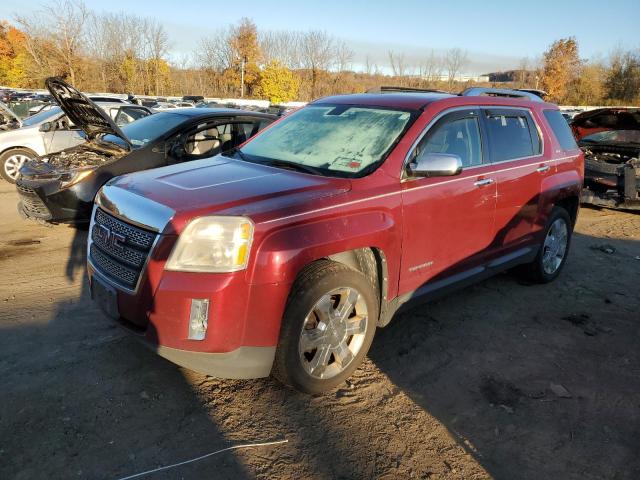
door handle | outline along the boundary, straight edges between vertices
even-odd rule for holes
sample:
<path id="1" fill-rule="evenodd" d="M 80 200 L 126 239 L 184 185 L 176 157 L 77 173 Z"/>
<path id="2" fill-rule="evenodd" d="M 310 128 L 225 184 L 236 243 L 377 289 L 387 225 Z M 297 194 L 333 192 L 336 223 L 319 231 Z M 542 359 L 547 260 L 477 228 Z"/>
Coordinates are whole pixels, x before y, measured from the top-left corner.
<path id="1" fill-rule="evenodd" d="M 492 178 L 485 178 L 487 179 L 482 179 L 475 182 L 474 181 L 474 186 L 480 187 L 483 186 L 489 185 L 495 182 L 494 181 Z"/>
<path id="2" fill-rule="evenodd" d="M 547 172 L 550 168 L 550 166 L 548 165 L 542 165 L 536 169 L 537 172 L 542 173 Z"/>

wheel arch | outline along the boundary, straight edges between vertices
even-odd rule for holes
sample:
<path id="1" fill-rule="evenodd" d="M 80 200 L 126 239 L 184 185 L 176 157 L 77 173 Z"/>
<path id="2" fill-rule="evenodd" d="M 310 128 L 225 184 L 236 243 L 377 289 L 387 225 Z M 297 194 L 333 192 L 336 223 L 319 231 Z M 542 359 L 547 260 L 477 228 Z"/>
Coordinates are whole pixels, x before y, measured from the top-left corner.
<path id="1" fill-rule="evenodd" d="M 35 157 L 39 156 L 37 152 L 32 149 L 32 148 L 24 146 L 10 146 L 1 151 L 0 152 L 0 156 L 3 155 L 8 152 L 14 150 L 26 150 L 32 153 Z"/>
<path id="2" fill-rule="evenodd" d="M 562 208 L 567 211 L 571 220 L 573 226 L 576 224 L 579 207 L 579 197 L 574 195 L 559 198 L 555 203 L 555 205 Z"/>

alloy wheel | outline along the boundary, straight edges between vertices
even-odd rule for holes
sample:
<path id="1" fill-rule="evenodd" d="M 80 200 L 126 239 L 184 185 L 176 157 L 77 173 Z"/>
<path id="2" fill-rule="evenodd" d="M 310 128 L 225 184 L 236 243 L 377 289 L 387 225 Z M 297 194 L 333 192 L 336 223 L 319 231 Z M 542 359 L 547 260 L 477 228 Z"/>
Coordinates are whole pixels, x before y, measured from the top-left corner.
<path id="1" fill-rule="evenodd" d="M 561 265 L 567 251 L 568 239 L 568 230 L 566 222 L 561 218 L 557 218 L 552 224 L 547 233 L 543 246 L 542 266 L 545 273 L 551 275 L 557 271 Z"/>
<path id="2" fill-rule="evenodd" d="M 318 379 L 327 379 L 338 375 L 348 367 L 360 351 L 364 343 L 367 329 L 368 315 L 366 303 L 363 296 L 355 289 L 351 287 L 343 287 L 332 290 L 319 299 L 306 317 L 299 339 L 299 350 L 300 360 L 306 372 L 311 376 Z"/>
<path id="3" fill-rule="evenodd" d="M 31 158 L 23 154 L 15 154 L 10 156 L 5 160 L 4 165 L 5 174 L 14 180 L 16 180 L 20 169 L 27 161 L 31 160 Z"/>

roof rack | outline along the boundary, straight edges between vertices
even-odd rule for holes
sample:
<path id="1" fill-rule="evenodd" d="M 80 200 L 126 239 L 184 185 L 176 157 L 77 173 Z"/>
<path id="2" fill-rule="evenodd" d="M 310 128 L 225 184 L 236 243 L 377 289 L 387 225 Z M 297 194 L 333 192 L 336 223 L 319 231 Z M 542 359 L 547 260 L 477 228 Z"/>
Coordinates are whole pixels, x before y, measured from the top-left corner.
<path id="1" fill-rule="evenodd" d="M 442 90 L 432 89 L 428 89 L 409 87 L 383 86 L 368 89 L 366 93 L 438 93 L 449 94 L 451 93 Z"/>
<path id="2" fill-rule="evenodd" d="M 465 90 L 459 95 L 464 96 L 493 96 L 513 98 L 524 98 L 536 102 L 543 102 L 544 100 L 540 97 L 530 92 L 508 89 L 487 88 L 479 87 L 473 87 Z"/>

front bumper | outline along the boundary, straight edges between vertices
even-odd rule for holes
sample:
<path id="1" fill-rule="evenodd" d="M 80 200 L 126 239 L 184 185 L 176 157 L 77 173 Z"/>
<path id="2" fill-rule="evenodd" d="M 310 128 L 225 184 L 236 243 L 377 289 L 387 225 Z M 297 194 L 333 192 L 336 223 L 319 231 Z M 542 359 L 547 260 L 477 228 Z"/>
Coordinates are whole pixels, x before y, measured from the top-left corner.
<path id="1" fill-rule="evenodd" d="M 211 353 L 182 350 L 146 343 L 148 347 L 164 358 L 178 365 L 200 373 L 221 378 L 242 379 L 260 378 L 269 376 L 275 356 L 276 347 L 241 347 L 230 352 L 222 353 Z"/>
<path id="2" fill-rule="evenodd" d="M 20 177 L 15 184 L 19 197 L 18 210 L 23 217 L 55 223 L 85 223 L 89 221 L 95 192 L 87 194 L 83 185 L 78 185 L 65 189 L 60 189 L 60 181 L 55 179 L 39 180 Z"/>
<path id="3" fill-rule="evenodd" d="M 593 161 L 587 163 L 585 169 L 585 187 L 582 192 L 581 202 L 605 207 L 635 210 L 640 210 L 640 169 L 630 165 L 614 165 Z"/>
<path id="4" fill-rule="evenodd" d="M 270 373 L 279 337 L 281 319 L 290 286 L 285 284 L 252 285 L 245 281 L 245 272 L 230 274 L 210 274 L 164 271 L 164 261 L 170 250 L 168 246 L 173 241 L 161 238 L 153 252 L 146 268 L 135 291 L 124 291 L 88 263 L 88 276 L 93 289 L 93 283 L 96 279 L 114 289 L 117 297 L 117 321 L 158 354 L 177 364 L 201 373 L 223 378 L 257 378 L 266 376 Z M 191 299 L 209 299 L 207 332 L 203 340 L 188 339 Z"/>

